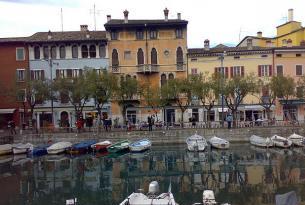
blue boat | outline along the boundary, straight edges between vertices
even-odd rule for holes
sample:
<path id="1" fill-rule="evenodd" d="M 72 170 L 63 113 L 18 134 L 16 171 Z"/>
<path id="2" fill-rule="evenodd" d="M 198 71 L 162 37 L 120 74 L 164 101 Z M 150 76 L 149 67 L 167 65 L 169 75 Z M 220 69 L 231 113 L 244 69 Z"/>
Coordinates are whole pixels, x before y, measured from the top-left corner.
<path id="1" fill-rule="evenodd" d="M 129 143 L 129 148 L 131 152 L 140 152 L 150 149 L 150 148 L 152 144 L 150 140 L 146 139 L 142 139 L 142 140 L 137 141 L 130 144 Z"/>
<path id="2" fill-rule="evenodd" d="M 47 152 L 47 148 L 51 145 L 40 145 L 36 147 L 35 146 L 32 152 L 33 156 L 42 156 L 48 154 Z"/>
<path id="3" fill-rule="evenodd" d="M 73 145 L 72 146 L 68 151 L 70 154 L 84 154 L 88 153 L 92 151 L 91 145 L 92 145 L 98 142 L 95 140 L 85 140 L 87 141 L 83 141 Z"/>

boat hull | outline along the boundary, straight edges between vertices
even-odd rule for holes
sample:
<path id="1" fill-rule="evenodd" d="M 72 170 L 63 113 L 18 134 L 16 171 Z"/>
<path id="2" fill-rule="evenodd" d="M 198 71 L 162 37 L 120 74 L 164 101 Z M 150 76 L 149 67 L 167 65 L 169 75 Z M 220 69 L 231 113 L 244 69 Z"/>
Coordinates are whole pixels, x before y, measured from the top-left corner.
<path id="1" fill-rule="evenodd" d="M 213 148 L 222 149 L 229 149 L 230 143 L 228 141 L 221 138 L 216 137 L 212 137 L 209 141 L 209 142 Z"/>
<path id="2" fill-rule="evenodd" d="M 56 143 L 47 148 L 48 155 L 49 154 L 57 154 L 62 153 L 69 149 L 72 145 L 70 142 L 58 142 L 60 143 Z"/>
<path id="3" fill-rule="evenodd" d="M 16 144 L 12 146 L 13 154 L 25 154 L 31 152 L 33 149 L 33 145 L 28 143 L 26 144 Z"/>
<path id="4" fill-rule="evenodd" d="M 124 140 L 124 141 L 119 142 L 107 147 L 107 151 L 110 153 L 115 153 L 129 151 L 129 146 L 130 142 L 128 140 Z"/>
<path id="5" fill-rule="evenodd" d="M 195 134 L 196 135 L 191 136 L 186 139 L 186 143 L 187 145 L 188 151 L 204 151 L 207 145 L 207 142 L 205 138 L 199 135 Z"/>
<path id="6" fill-rule="evenodd" d="M 143 139 L 145 140 L 141 140 L 133 143 L 129 145 L 129 148 L 131 152 L 143 152 L 151 148 L 152 142 L 147 139 Z"/>
<path id="7" fill-rule="evenodd" d="M 305 137 L 302 136 L 294 133 L 294 134 L 291 135 L 287 138 L 292 141 L 293 145 L 301 147 L 304 147 L 305 145 Z"/>
<path id="8" fill-rule="evenodd" d="M 284 148 L 288 148 L 292 145 L 292 141 L 286 138 L 276 135 L 275 135 L 271 137 L 271 139 L 276 147 Z"/>
<path id="9" fill-rule="evenodd" d="M 252 135 L 250 138 L 250 144 L 254 145 L 255 146 L 268 148 L 269 147 L 273 147 L 274 145 L 273 141 L 269 138 L 263 138 L 259 136 L 255 135 Z"/>
<path id="10" fill-rule="evenodd" d="M 5 145 L 0 145 L 0 155 L 5 155 L 13 153 L 12 152 L 12 145 L 8 144 L 3 144 Z"/>

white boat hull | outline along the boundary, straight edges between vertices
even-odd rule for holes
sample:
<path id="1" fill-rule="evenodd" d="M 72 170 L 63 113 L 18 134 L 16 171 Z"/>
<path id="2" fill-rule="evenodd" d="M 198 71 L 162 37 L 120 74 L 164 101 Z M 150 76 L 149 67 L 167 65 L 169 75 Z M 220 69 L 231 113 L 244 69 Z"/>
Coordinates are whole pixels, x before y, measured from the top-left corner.
<path id="1" fill-rule="evenodd" d="M 129 148 L 131 152 L 140 152 L 150 149 L 151 145 L 152 145 L 151 141 L 150 141 L 146 139 L 147 140 L 142 140 L 129 144 Z"/>
<path id="2" fill-rule="evenodd" d="M 271 139 L 276 147 L 284 148 L 288 148 L 292 145 L 292 141 L 288 139 L 277 135 L 273 135 L 271 138 Z"/>
<path id="3" fill-rule="evenodd" d="M 230 145 L 228 141 L 221 138 L 219 138 L 215 136 L 213 137 L 209 140 L 209 144 L 210 143 L 212 147 L 219 149 L 229 149 L 229 148 Z"/>
<path id="4" fill-rule="evenodd" d="M 300 147 L 304 147 L 305 145 L 305 137 L 302 136 L 294 133 L 294 134 L 291 135 L 287 138 L 292 141 L 293 145 L 299 146 Z"/>
<path id="5" fill-rule="evenodd" d="M 274 146 L 274 145 L 273 141 L 269 138 L 263 138 L 259 136 L 255 135 L 252 135 L 250 138 L 250 144 L 260 147 L 266 147 L 266 148 Z"/>
<path id="6" fill-rule="evenodd" d="M 149 197 L 141 193 L 133 193 L 129 196 L 124 201 L 119 204 L 122 205 L 162 205 L 178 205 L 175 201 L 172 193 L 170 192 L 168 193 L 163 193 L 158 196 L 154 197 Z"/>
<path id="7" fill-rule="evenodd" d="M 71 144 L 73 143 L 67 142 L 59 142 L 57 143 L 56 143 L 47 148 L 48 155 L 49 154 L 58 154 L 64 152 L 73 145 Z"/>
<path id="8" fill-rule="evenodd" d="M 0 155 L 4 155 L 9 154 L 12 152 L 12 145 L 8 144 L 3 144 L 5 145 L 0 145 Z"/>
<path id="9" fill-rule="evenodd" d="M 187 147 L 189 151 L 204 151 L 207 145 L 207 142 L 205 138 L 199 135 L 195 134 L 195 135 L 188 137 L 186 140 Z"/>
<path id="10" fill-rule="evenodd" d="M 16 144 L 12 145 L 13 154 L 25 154 L 31 152 L 33 149 L 33 145 L 29 143 L 25 144 L 19 143 L 21 144 Z"/>

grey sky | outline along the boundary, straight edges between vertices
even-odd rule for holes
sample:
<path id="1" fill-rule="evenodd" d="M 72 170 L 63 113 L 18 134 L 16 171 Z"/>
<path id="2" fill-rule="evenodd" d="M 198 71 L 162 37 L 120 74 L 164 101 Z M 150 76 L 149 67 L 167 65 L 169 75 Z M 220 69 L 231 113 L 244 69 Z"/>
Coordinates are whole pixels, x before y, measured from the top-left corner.
<path id="1" fill-rule="evenodd" d="M 209 38 L 212 45 L 223 43 L 236 45 L 240 39 L 247 35 L 256 35 L 256 31 L 262 31 L 264 36 L 273 37 L 276 33 L 275 27 L 286 22 L 288 8 L 294 8 L 294 20 L 303 22 L 305 21 L 304 0 L 258 0 L 254 1 L 244 0 L 157 0 L 150 1 L 144 0 L 57 0 L 0 0 L 0 37 L 28 36 L 39 31 L 61 31 L 60 9 L 63 8 L 63 16 L 64 30 L 79 30 L 79 24 L 88 24 L 90 30 L 94 30 L 93 7 L 94 3 L 98 12 L 96 16 L 97 30 L 104 30 L 103 26 L 106 21 L 106 15 L 109 14 L 114 18 L 123 18 L 123 12 L 125 9 L 129 10 L 129 19 L 164 19 L 163 10 L 166 6 L 170 11 L 169 18 L 177 18 L 177 12 L 182 13 L 182 18 L 189 21 L 188 30 L 188 47 L 203 47 L 203 41 Z"/>

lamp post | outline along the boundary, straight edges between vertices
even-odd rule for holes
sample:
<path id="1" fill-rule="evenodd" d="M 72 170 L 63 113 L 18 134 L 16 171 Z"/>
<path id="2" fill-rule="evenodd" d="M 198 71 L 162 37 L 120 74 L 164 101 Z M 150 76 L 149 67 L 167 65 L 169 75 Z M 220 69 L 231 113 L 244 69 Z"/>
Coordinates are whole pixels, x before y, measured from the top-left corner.
<path id="1" fill-rule="evenodd" d="M 224 51 L 219 57 L 219 58 L 221 62 L 221 82 L 220 80 L 221 87 L 220 85 L 221 89 L 221 105 L 222 113 L 221 118 L 222 116 L 221 123 L 223 129 L 224 127 L 224 94 L 223 96 L 224 88 L 224 82 L 225 70 L 223 66 L 224 56 L 226 55 L 226 51 Z"/>
<path id="2" fill-rule="evenodd" d="M 54 125 L 54 112 L 53 97 L 53 87 L 52 89 L 53 84 L 52 86 L 53 80 L 53 64 L 58 66 L 60 64 L 58 63 L 54 63 L 52 59 L 53 58 L 49 58 L 48 60 L 50 72 L 50 80 L 51 84 L 50 87 L 51 103 L 51 107 L 52 123 L 53 127 Z"/>

